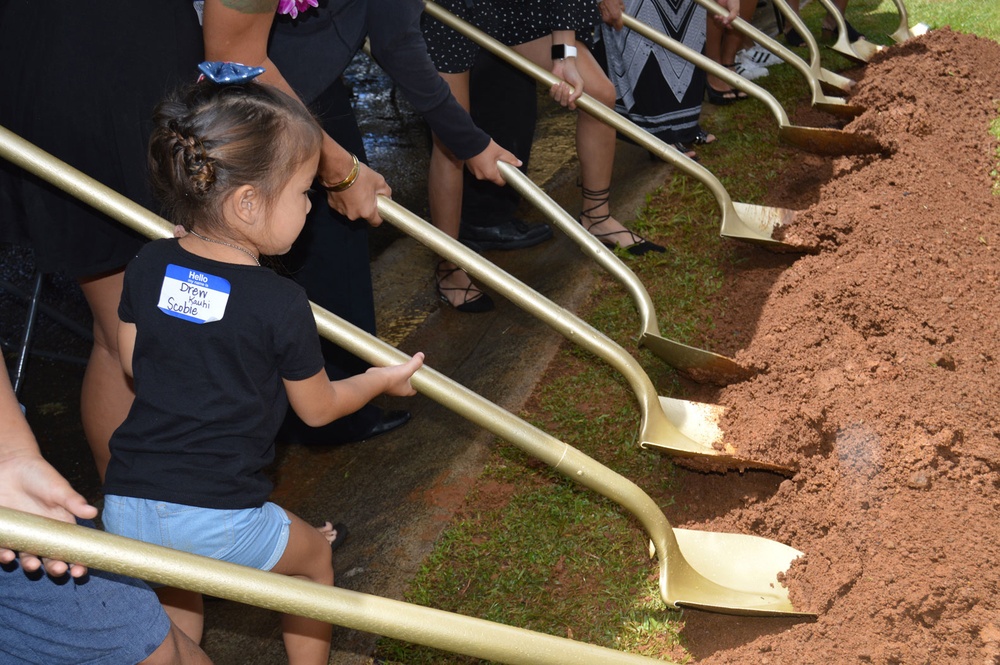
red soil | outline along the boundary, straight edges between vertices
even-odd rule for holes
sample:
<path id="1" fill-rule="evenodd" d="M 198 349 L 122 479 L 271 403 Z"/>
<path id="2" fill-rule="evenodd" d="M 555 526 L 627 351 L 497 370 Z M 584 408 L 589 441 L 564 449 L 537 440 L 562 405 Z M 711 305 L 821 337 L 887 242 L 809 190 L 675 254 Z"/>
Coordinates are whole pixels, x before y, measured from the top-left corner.
<path id="1" fill-rule="evenodd" d="M 991 174 L 997 167 L 997 143 L 988 131 L 1000 97 L 1000 44 L 942 29 L 883 52 L 865 67 L 851 102 L 868 108 L 845 129 L 872 133 L 894 148 L 892 156 L 829 158 L 805 156 L 789 169 L 767 203 L 801 211 L 791 232 L 818 241 L 820 252 L 793 260 L 757 260 L 729 270 L 727 288 L 729 306 L 712 337 L 743 341 L 737 360 L 764 370 L 751 380 L 722 389 L 713 400 L 727 407 L 725 436 L 750 457 L 793 465 L 799 472 L 787 479 L 765 472 L 719 475 L 683 473 L 674 526 L 755 534 L 790 544 L 806 554 L 792 566 L 787 582 L 796 607 L 817 613 L 816 620 L 735 618 L 694 611 L 685 613 L 687 646 L 699 663 L 1000 663 L 1000 568 L 1000 377 L 998 373 L 1000 205 Z"/>

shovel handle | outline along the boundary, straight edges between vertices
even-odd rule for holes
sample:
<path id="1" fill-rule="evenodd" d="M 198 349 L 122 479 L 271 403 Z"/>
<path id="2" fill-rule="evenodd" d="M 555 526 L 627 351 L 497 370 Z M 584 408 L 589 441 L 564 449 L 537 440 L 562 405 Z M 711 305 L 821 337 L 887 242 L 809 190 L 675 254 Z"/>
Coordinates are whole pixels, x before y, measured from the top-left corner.
<path id="1" fill-rule="evenodd" d="M 661 564 L 666 561 L 666 554 L 677 547 L 672 527 L 654 500 L 634 483 L 563 442 L 542 431 L 458 383 L 425 365 L 410 379 L 418 391 L 549 465 L 572 480 L 612 500 L 630 513 L 643 525 L 661 556 Z M 103 184 L 44 151 L 0 125 L 0 157 L 52 184 L 148 238 L 167 238 L 173 236 L 173 225 Z M 401 364 L 410 359 L 408 355 L 316 305 L 311 305 L 320 334 L 330 341 L 375 365 Z M 385 217 L 394 213 L 415 216 L 387 198 L 379 196 L 379 212 Z"/>

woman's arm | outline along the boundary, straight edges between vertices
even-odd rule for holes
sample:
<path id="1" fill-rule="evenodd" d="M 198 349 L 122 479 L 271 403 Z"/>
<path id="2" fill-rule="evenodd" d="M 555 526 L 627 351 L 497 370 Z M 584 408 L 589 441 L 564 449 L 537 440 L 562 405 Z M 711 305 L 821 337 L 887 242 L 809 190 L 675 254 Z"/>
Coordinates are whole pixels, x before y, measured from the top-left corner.
<path id="1" fill-rule="evenodd" d="M 245 65 L 262 67 L 266 70 L 259 80 L 274 86 L 296 98 L 296 94 L 267 55 L 267 43 L 278 2 L 274 0 L 205 0 L 204 31 L 205 55 L 208 60 L 238 62 Z M 357 179 L 351 187 L 340 192 L 328 192 L 328 202 L 333 208 L 350 219 L 363 218 L 376 227 L 382 221 L 377 211 L 377 195 L 391 196 L 391 189 L 381 175 L 362 164 Z M 328 136 L 324 134 L 318 178 L 321 184 L 329 186 L 342 182 L 353 169 L 353 156 Z"/>

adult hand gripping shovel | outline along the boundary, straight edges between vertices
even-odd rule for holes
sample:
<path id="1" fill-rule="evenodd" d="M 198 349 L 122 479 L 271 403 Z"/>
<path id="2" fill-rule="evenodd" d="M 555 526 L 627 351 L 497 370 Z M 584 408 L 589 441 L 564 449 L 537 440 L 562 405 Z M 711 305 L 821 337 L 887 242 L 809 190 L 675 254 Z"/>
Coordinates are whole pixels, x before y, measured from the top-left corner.
<path id="1" fill-rule="evenodd" d="M 777 119 L 779 126 L 779 138 L 786 143 L 813 153 L 832 156 L 876 153 L 884 151 L 884 147 L 872 135 L 827 128 L 817 128 L 792 125 L 784 109 L 775 97 L 763 88 L 696 51 L 624 13 L 622 17 L 625 27 L 685 59 L 736 88 L 763 102 Z"/>
<path id="2" fill-rule="evenodd" d="M 813 247 L 778 240 L 773 237 L 775 229 L 792 221 L 795 213 L 790 210 L 734 202 L 719 180 L 707 169 L 584 93 L 576 101 L 577 107 L 612 127 L 656 156 L 703 183 L 713 193 L 722 213 L 721 235 L 762 244 L 774 249 L 786 251 L 812 251 Z M 500 58 L 548 86 L 562 82 L 557 77 L 429 0 L 425 0 L 425 12 L 465 36 Z"/>
<path id="3" fill-rule="evenodd" d="M 762 615 L 809 615 L 794 609 L 777 577 L 802 553 L 783 544 L 760 537 L 673 528 L 654 500 L 635 484 L 568 445 L 543 432 L 425 365 L 410 380 L 416 390 L 546 463 L 569 478 L 605 496 L 630 512 L 644 526 L 659 561 L 659 586 L 662 599 L 671 607 L 686 606 L 733 614 Z M 173 225 L 0 126 L 0 156 L 150 238 L 172 237 Z M 406 362 L 407 355 L 313 304 L 319 334 L 374 365 L 384 366 Z M 379 197 L 380 214 L 400 208 L 387 199 Z"/>
<path id="4" fill-rule="evenodd" d="M 738 17 L 729 26 L 776 55 L 797 70 L 807 81 L 812 96 L 811 103 L 815 108 L 834 115 L 845 117 L 853 117 L 861 114 L 865 108 L 850 104 L 842 98 L 824 94 L 818 77 L 807 63 L 793 52 L 743 19 Z M 719 16 L 727 17 L 729 12 L 712 0 L 694 0 L 709 11 Z"/>
<path id="5" fill-rule="evenodd" d="M 642 329 L 638 342 L 673 367 L 696 381 L 725 385 L 746 379 L 752 373 L 733 359 L 675 341 L 661 335 L 653 303 L 649 293 L 636 275 L 615 254 L 604 246 L 517 168 L 503 161 L 497 161 L 503 179 L 577 244 L 585 254 L 591 257 L 617 280 L 623 284 L 631 296 L 641 319 Z"/>

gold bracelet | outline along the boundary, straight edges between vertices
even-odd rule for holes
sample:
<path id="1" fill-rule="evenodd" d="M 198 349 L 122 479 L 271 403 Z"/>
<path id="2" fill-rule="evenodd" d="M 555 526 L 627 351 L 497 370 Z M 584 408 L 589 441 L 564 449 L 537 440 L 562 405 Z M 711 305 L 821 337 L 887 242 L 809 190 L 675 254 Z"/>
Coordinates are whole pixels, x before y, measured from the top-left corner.
<path id="1" fill-rule="evenodd" d="M 356 155 L 351 154 L 353 165 L 351 170 L 344 180 L 334 185 L 329 186 L 323 185 L 324 189 L 329 192 L 341 192 L 346 190 L 354 184 L 358 177 L 360 170 L 360 164 Z"/>

